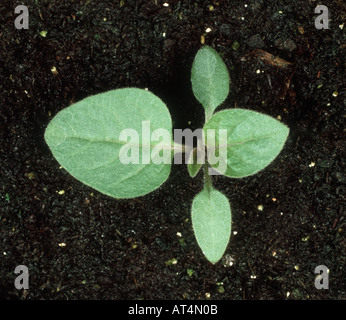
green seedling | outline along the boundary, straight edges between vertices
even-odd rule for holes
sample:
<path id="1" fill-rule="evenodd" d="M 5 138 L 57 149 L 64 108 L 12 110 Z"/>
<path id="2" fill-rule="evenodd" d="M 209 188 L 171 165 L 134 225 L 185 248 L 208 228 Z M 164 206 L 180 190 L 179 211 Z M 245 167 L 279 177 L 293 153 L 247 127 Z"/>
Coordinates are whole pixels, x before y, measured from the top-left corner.
<path id="1" fill-rule="evenodd" d="M 166 180 L 170 173 L 172 161 L 175 155 L 188 150 L 187 146 L 175 141 L 172 136 L 172 122 L 170 114 L 166 106 L 159 98 L 149 91 L 136 88 L 123 88 L 88 97 L 59 112 L 50 122 L 45 132 L 45 139 L 56 160 L 73 176 L 85 184 L 105 194 L 118 199 L 138 197 L 147 194 L 160 187 Z M 216 108 L 224 102 L 229 93 L 229 75 L 225 64 L 215 50 L 208 46 L 204 46 L 197 53 L 192 66 L 191 79 L 193 93 L 205 110 L 205 123 L 198 139 L 201 143 L 188 154 L 188 171 L 191 177 L 195 177 L 202 167 L 204 178 L 204 187 L 193 199 L 191 211 L 192 224 L 197 243 L 210 263 L 215 263 L 221 259 L 229 242 L 231 231 L 231 208 L 227 197 L 213 187 L 213 174 L 221 174 L 233 178 L 241 178 L 257 173 L 273 161 L 281 151 L 290 130 L 284 125 L 272 117 L 246 109 L 227 109 L 215 113 Z"/>

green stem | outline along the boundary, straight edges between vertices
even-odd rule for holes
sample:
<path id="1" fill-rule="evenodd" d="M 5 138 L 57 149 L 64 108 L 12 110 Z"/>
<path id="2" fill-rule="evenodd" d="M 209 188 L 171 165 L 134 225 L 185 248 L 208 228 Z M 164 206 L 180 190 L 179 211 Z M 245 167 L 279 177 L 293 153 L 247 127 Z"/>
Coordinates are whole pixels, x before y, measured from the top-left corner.
<path id="1" fill-rule="evenodd" d="M 204 188 L 208 191 L 209 195 L 212 189 L 212 180 L 210 175 L 209 174 L 209 167 L 207 161 L 203 164 L 204 176 Z"/>
<path id="2" fill-rule="evenodd" d="M 207 123 L 212 116 L 214 114 L 212 112 L 210 113 L 206 111 L 205 114 L 205 123 Z"/>
<path id="3" fill-rule="evenodd" d="M 171 145 L 172 145 L 171 149 L 172 148 L 175 156 L 176 153 L 182 152 L 185 152 L 185 146 L 181 144 L 177 143 L 173 141 L 172 141 Z"/>

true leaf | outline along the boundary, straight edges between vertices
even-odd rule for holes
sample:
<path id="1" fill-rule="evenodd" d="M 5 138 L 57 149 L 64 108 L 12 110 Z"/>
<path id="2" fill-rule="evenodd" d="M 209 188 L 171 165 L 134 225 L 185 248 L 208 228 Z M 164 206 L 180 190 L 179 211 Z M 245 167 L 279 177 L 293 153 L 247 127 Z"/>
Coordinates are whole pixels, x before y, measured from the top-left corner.
<path id="1" fill-rule="evenodd" d="M 230 80 L 227 68 L 225 64 L 217 52 L 212 48 L 208 46 L 204 46 L 196 54 L 192 67 L 191 75 L 192 89 L 194 94 L 197 99 L 204 107 L 207 121 L 210 118 L 214 111 L 226 98 L 229 92 L 229 80 Z"/>
<path id="2" fill-rule="evenodd" d="M 187 166 L 189 175 L 193 178 L 197 175 L 202 165 L 203 164 L 198 163 L 197 152 L 197 148 L 194 148 L 192 152 L 189 154 L 191 163 L 188 163 Z"/>
<path id="3" fill-rule="evenodd" d="M 171 134 L 172 128 L 171 118 L 167 108 L 163 102 L 151 92 L 135 88 L 126 88 L 110 91 L 89 97 L 74 104 L 58 113 L 49 124 L 45 132 L 45 139 L 53 154 L 60 164 L 75 178 L 103 193 L 116 198 L 131 198 L 144 195 L 156 189 L 169 177 L 171 163 L 152 164 L 151 160 L 149 164 L 143 164 L 142 153 L 143 149 L 152 151 L 157 143 L 149 142 L 149 146 L 143 144 L 142 121 L 150 121 L 150 136 L 155 129 L 164 128 Z M 138 148 L 138 164 L 133 163 L 125 164 L 120 161 L 119 152 L 126 142 L 120 140 L 120 132 L 125 129 L 134 129 L 138 134 Z"/>
<path id="4" fill-rule="evenodd" d="M 227 155 L 226 159 L 221 158 L 220 161 L 224 161 L 226 168 L 226 172 L 221 173 L 227 176 L 237 178 L 248 176 L 253 174 L 264 168 L 273 161 L 282 149 L 289 133 L 289 128 L 277 120 L 271 117 L 254 111 L 242 109 L 229 109 L 215 113 L 204 127 L 205 135 L 207 138 L 207 132 L 210 128 L 216 130 L 216 150 L 209 150 L 218 152 L 224 147 L 227 151 Z M 220 141 L 219 136 L 217 133 L 219 129 L 227 129 L 227 141 Z M 212 165 L 215 169 L 217 165 Z"/>
<path id="5" fill-rule="evenodd" d="M 197 242 L 206 257 L 210 262 L 215 263 L 220 260 L 226 248 L 229 241 L 231 230 L 231 211 L 229 202 L 225 195 L 214 189 L 209 190 L 205 188 L 198 194 L 195 197 L 192 204 L 192 223 Z"/>

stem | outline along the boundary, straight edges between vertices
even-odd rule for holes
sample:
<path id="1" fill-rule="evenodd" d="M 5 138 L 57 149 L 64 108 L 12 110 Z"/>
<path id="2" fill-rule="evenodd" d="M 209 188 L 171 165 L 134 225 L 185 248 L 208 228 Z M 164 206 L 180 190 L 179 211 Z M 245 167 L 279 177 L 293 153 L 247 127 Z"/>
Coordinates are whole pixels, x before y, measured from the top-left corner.
<path id="1" fill-rule="evenodd" d="M 210 195 L 212 188 L 212 180 L 210 175 L 209 174 L 209 168 L 207 159 L 208 157 L 206 156 L 203 166 L 204 174 L 204 187 L 208 192 L 209 196 Z M 211 113 L 209 112 L 210 108 L 206 108 L 205 113 L 205 123 L 207 123 L 211 117 L 212 115 L 212 111 Z M 206 151 L 207 153 L 207 150 Z"/>
<path id="2" fill-rule="evenodd" d="M 183 152 L 181 153 L 185 152 L 185 146 L 181 144 L 177 143 L 173 141 L 172 142 L 172 147 L 174 154 L 181 152 Z"/>
<path id="3" fill-rule="evenodd" d="M 209 195 L 212 189 L 212 180 L 210 175 L 209 174 L 209 169 L 207 161 L 205 161 L 204 165 L 203 163 L 204 177 L 204 188 L 208 191 Z"/>
<path id="4" fill-rule="evenodd" d="M 206 111 L 205 114 L 205 122 L 206 124 L 211 117 L 212 117 L 213 113 L 210 113 Z"/>

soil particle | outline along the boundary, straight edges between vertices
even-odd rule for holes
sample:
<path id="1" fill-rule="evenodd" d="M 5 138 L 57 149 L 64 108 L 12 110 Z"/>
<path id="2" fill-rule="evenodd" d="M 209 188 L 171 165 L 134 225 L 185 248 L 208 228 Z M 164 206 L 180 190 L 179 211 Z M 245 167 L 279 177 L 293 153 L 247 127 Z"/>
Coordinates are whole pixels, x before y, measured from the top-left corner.
<path id="1" fill-rule="evenodd" d="M 297 47 L 295 43 L 292 39 L 288 38 L 287 39 L 283 38 L 279 38 L 274 41 L 275 46 L 279 49 L 284 50 L 291 52 L 295 50 Z"/>
<path id="2" fill-rule="evenodd" d="M 266 45 L 260 36 L 260 35 L 257 34 L 252 36 L 247 40 L 247 45 L 251 48 L 262 48 Z"/>

